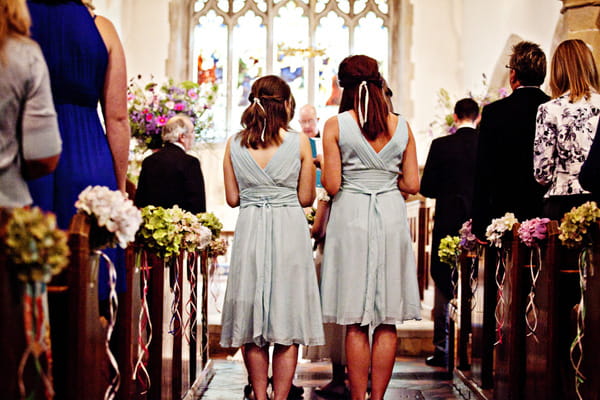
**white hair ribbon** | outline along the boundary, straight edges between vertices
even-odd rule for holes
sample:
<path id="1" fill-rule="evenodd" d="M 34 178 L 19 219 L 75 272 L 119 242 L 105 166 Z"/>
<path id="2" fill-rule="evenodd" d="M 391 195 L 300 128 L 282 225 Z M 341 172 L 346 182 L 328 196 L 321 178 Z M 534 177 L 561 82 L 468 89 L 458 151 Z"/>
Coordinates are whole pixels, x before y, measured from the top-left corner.
<path id="1" fill-rule="evenodd" d="M 262 110 L 266 115 L 266 112 L 260 101 L 261 100 L 257 97 L 256 96 L 253 100 L 254 104 L 258 105 Z M 265 129 L 266 127 L 267 121 L 265 116 L 264 120 L 263 127 L 261 134 L 261 141 L 264 142 Z"/>
<path id="2" fill-rule="evenodd" d="M 359 102 L 358 113 L 359 121 L 361 128 L 364 126 L 368 113 L 369 93 L 367 83 L 366 81 L 362 81 L 360 84 L 358 89 L 359 93 Z M 363 116 L 362 110 L 360 106 L 360 101 L 362 94 L 364 88 L 365 96 L 364 106 L 365 110 L 364 114 Z"/>

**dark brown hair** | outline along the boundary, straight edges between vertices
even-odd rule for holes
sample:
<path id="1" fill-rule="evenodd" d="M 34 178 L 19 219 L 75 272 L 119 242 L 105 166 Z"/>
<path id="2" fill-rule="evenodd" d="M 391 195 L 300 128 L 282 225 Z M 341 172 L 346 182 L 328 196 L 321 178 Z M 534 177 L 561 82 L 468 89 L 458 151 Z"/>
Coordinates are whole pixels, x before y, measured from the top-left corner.
<path id="1" fill-rule="evenodd" d="M 344 88 L 340 104 L 339 113 L 354 109 L 358 117 L 359 111 L 365 113 L 365 95 L 360 95 L 359 87 L 363 81 L 366 82 L 369 98 L 368 105 L 368 109 L 364 124 L 360 129 L 364 136 L 372 141 L 380 135 L 389 135 L 387 121 L 389 109 L 384 97 L 383 90 L 383 81 L 378 69 L 378 65 L 376 60 L 370 57 L 363 55 L 356 55 L 345 58 L 341 63 L 339 67 L 338 76 L 340 86 Z"/>
<path id="2" fill-rule="evenodd" d="M 253 84 L 248 99 L 251 103 L 244 111 L 241 118 L 241 123 L 244 129 L 240 132 L 242 145 L 248 147 L 255 149 L 268 146 L 272 144 L 281 144 L 281 139 L 279 132 L 280 128 L 289 129 L 289 122 L 293 116 L 293 110 L 295 102 L 291 94 L 291 90 L 289 86 L 284 80 L 277 76 L 273 75 L 269 75 L 257 79 Z M 264 142 L 261 138 L 264 128 Z"/>

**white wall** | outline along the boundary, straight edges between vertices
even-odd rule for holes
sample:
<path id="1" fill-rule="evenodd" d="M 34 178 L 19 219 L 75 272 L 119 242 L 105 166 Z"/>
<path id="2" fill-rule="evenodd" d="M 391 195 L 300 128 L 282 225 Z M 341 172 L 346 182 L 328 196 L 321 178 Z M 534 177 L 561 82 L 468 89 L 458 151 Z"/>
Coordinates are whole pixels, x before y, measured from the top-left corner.
<path id="1" fill-rule="evenodd" d="M 561 0 L 412 0 L 414 9 L 413 40 L 412 54 L 414 65 L 414 77 L 412 87 L 412 97 L 415 113 L 410 123 L 418 139 L 417 143 L 419 162 L 424 164 L 430 139 L 426 133 L 429 125 L 436 113 L 436 95 L 440 88 L 445 88 L 452 94 L 458 98 L 466 96 L 470 89 L 476 91 L 482 88 L 482 73 L 487 74 L 488 82 L 499 79 L 499 75 L 508 73 L 502 69 L 511 50 L 506 45 L 511 34 L 539 44 L 551 59 L 550 49 L 562 5 Z"/>
<path id="2" fill-rule="evenodd" d="M 133 77 L 140 74 L 148 80 L 151 74 L 160 82 L 165 78 L 165 65 L 168 53 L 169 35 L 169 17 L 168 0 L 94 0 L 94 4 L 96 13 L 110 18 L 119 33 L 126 55 L 128 76 Z"/>

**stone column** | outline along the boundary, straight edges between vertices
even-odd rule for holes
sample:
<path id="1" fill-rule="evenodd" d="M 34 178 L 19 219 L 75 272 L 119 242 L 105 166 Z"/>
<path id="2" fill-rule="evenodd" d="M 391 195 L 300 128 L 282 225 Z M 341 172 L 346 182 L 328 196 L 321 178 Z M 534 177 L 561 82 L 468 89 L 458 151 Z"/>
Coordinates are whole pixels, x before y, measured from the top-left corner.
<path id="1" fill-rule="evenodd" d="M 190 75 L 191 65 L 189 54 L 190 52 L 190 20 L 193 8 L 193 2 L 188 0 L 171 0 L 169 3 L 169 22 L 170 36 L 168 51 L 168 56 L 165 67 L 166 75 L 178 82 L 186 80 L 197 80 Z"/>
<path id="2" fill-rule="evenodd" d="M 592 47 L 597 66 L 600 70 L 600 0 L 562 0 L 563 4 L 562 12 L 563 16 L 563 25 L 562 33 L 564 36 L 561 40 L 572 39 L 582 39 Z"/>

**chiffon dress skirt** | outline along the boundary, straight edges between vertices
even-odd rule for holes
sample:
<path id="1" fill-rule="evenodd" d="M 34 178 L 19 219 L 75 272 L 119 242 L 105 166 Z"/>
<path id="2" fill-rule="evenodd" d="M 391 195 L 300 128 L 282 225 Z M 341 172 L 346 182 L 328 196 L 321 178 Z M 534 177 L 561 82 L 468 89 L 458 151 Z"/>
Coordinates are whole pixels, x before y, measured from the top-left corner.
<path id="1" fill-rule="evenodd" d="M 103 91 L 108 63 L 108 51 L 98 30 L 93 17 L 84 5 L 73 2 L 54 4 L 27 2 L 32 18 L 32 36 L 40 45 L 49 68 L 52 90 L 63 146 L 58 166 L 54 173 L 30 182 L 29 186 L 35 205 L 56 214 L 58 226 L 62 229 L 68 229 L 72 216 L 76 213 L 75 203 L 80 192 L 90 185 L 102 185 L 116 191 L 116 179 L 112 156 L 106 136 L 98 114 L 98 104 Z M 104 250 L 115 263 L 118 275 L 117 291 L 121 292 L 125 290 L 124 252 L 120 249 Z M 102 300 L 108 297 L 108 276 L 106 267 L 100 267 L 99 272 L 99 295 Z"/>
<path id="2" fill-rule="evenodd" d="M 381 324 L 394 324 L 407 320 L 421 318 L 416 264 L 411 242 L 407 218 L 406 204 L 397 184 L 402 158 L 408 139 L 407 123 L 400 117 L 393 136 L 379 153 L 375 152 L 362 134 L 356 122 L 349 113 L 338 114 L 340 143 L 342 166 L 342 183 L 340 191 L 333 198 L 323 258 L 321 289 L 324 321 L 345 325 L 357 324 L 375 327 Z"/>
<path id="3" fill-rule="evenodd" d="M 260 168 L 246 147 L 240 146 L 239 137 L 231 141 L 231 158 L 240 192 L 240 208 L 231 253 L 230 268 L 223 307 L 221 343 L 222 347 L 238 347 L 244 344 L 253 343 L 261 347 L 270 343 L 285 345 L 297 344 L 319 345 L 324 343 L 319 292 L 312 254 L 309 229 L 304 212 L 298 200 L 297 189 L 300 168 L 299 133 L 287 132 L 281 145 L 264 169 Z"/>

